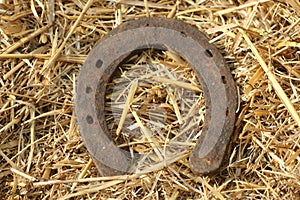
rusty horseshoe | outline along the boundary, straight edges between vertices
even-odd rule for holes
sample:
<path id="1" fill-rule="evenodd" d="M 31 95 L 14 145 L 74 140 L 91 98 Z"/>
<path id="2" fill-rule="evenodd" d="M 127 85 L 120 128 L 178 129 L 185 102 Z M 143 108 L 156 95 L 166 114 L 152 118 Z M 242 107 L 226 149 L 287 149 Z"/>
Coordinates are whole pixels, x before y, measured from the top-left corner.
<path id="1" fill-rule="evenodd" d="M 117 147 L 110 136 L 105 120 L 104 111 L 106 86 L 111 76 L 117 67 L 127 58 L 134 53 L 147 49 L 170 50 L 183 57 L 192 67 L 199 79 L 203 89 L 206 102 L 206 108 L 205 123 L 198 141 L 189 158 L 191 170 L 196 174 L 203 175 L 217 172 L 228 156 L 228 151 L 232 133 L 234 129 L 235 119 L 235 113 L 237 106 L 237 101 L 236 86 L 230 71 L 222 56 L 214 45 L 210 44 L 206 36 L 200 32 L 197 28 L 175 19 L 155 18 L 144 18 L 124 23 L 112 31 L 97 43 L 88 56 L 80 71 L 78 79 L 76 91 L 75 110 L 80 132 L 86 146 L 92 157 L 100 173 L 105 176 L 116 175 L 133 172 L 131 167 L 134 165 L 135 159 L 126 151 Z"/>

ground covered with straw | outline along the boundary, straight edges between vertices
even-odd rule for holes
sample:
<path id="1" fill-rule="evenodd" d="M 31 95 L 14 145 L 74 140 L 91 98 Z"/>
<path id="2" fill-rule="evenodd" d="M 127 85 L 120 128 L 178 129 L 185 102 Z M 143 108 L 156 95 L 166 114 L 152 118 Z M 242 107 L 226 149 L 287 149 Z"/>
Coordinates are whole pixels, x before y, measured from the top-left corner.
<path id="1" fill-rule="evenodd" d="M 300 5 L 298 0 L 249 0 L 180 0 L 176 1 L 166 0 L 114 0 L 108 1 L 78 0 L 71 1 L 13 0 L 0 0 L 0 193 L 0 199 L 217 199 L 300 199 L 300 85 Z M 154 52 L 146 51 L 135 57 L 120 69 L 119 76 L 112 80 L 107 94 L 106 111 L 107 123 L 117 144 L 121 147 L 147 155 L 138 174 L 104 177 L 99 174 L 80 137 L 74 112 L 75 85 L 78 73 L 85 59 L 97 41 L 121 23 L 138 18 L 154 16 L 176 18 L 193 25 L 208 36 L 211 43 L 215 44 L 224 56 L 238 87 L 239 95 L 239 106 L 229 162 L 218 174 L 211 176 L 196 176 L 189 170 L 188 153 L 194 144 L 198 134 L 183 136 L 186 146 L 183 154 L 173 157 L 169 165 L 160 165 L 157 161 L 166 155 L 158 154 L 166 148 L 165 141 L 172 141 L 181 130 L 178 124 L 199 132 L 205 119 L 205 101 L 198 81 L 189 67 L 181 58 L 168 52 Z M 122 131 L 118 130 L 124 109 L 124 105 L 129 98 L 130 104 L 121 127 Z M 135 80 L 136 74 L 148 75 L 143 81 Z M 188 108 L 184 114 L 179 111 L 189 107 L 195 109 L 193 114 Z M 182 96 L 190 98 L 183 98 L 180 106 L 176 98 Z M 175 77 L 177 81 L 170 82 L 169 76 Z M 155 131 L 155 135 L 148 134 L 149 129 Z M 192 91 L 185 86 L 193 85 Z M 156 103 L 161 103 L 161 107 L 155 107 Z M 181 140 L 176 143 L 184 144 Z"/>

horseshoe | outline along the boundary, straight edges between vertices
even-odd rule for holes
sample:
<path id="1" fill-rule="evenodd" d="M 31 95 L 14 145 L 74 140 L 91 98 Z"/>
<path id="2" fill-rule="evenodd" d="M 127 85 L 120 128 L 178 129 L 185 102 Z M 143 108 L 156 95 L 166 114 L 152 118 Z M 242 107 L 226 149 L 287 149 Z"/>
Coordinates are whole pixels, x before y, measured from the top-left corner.
<path id="1" fill-rule="evenodd" d="M 214 45 L 210 44 L 206 36 L 197 29 L 197 28 L 175 19 L 155 18 L 144 18 L 124 23 L 112 31 L 97 43 L 88 56 L 80 71 L 77 84 L 75 104 L 75 110 L 80 132 L 84 142 L 96 165 L 100 173 L 105 176 L 117 175 L 127 173 L 133 173 L 132 168 L 136 159 L 129 154 L 130 153 L 117 147 L 113 141 L 107 127 L 104 114 L 105 94 L 106 86 L 116 68 L 127 58 L 134 53 L 142 51 L 146 49 L 167 50 L 171 50 L 184 58 L 192 67 L 201 83 L 206 101 L 206 109 L 205 122 L 200 136 L 196 145 L 189 156 L 190 167 L 195 174 L 204 175 L 218 172 L 219 168 L 227 161 L 230 144 L 231 136 L 234 129 L 235 119 L 235 113 L 237 106 L 237 101 L 236 86 L 229 69 L 222 56 Z"/>

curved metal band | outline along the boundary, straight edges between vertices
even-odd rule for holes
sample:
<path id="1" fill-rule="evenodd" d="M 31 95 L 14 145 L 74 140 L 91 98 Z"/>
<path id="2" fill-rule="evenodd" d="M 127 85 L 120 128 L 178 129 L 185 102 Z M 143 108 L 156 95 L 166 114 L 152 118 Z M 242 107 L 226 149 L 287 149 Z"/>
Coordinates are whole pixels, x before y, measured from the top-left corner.
<path id="1" fill-rule="evenodd" d="M 77 85 L 75 108 L 81 134 L 85 144 L 91 155 L 95 158 L 98 169 L 104 175 L 114 175 L 126 172 L 131 172 L 135 159 L 130 157 L 129 153 L 118 148 L 114 143 L 109 134 L 105 120 L 104 112 L 105 94 L 106 86 L 110 77 L 117 67 L 133 52 L 140 51 L 151 48 L 162 50 L 170 50 L 175 52 L 181 56 L 193 67 L 201 83 L 206 101 L 206 109 L 205 124 L 196 146 L 190 156 L 191 169 L 198 174 L 205 174 L 214 172 L 219 169 L 226 155 L 235 121 L 235 112 L 237 105 L 236 87 L 232 76 L 221 55 L 215 47 L 211 44 L 205 36 L 194 27 L 186 24 L 181 21 L 173 19 L 154 18 L 144 18 L 146 19 L 135 20 L 121 25 L 112 31 L 97 44 L 90 53 L 80 72 Z"/>

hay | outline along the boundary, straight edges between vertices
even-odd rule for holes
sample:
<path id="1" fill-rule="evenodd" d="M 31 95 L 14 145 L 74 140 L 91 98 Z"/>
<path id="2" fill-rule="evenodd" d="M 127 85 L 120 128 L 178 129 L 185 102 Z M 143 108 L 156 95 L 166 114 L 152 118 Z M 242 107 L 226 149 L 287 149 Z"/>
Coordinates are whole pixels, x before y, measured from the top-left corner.
<path id="1" fill-rule="evenodd" d="M 242 0 L 196 1 L 187 0 L 177 1 L 164 0 L 154 1 L 123 0 L 117 1 L 81 1 L 1 0 L 0 5 L 0 66 L 0 195 L 1 199 L 106 199 L 110 198 L 125 199 L 244 199 L 300 199 L 300 123 L 299 119 L 300 41 L 300 6 L 298 0 L 274 1 L 268 0 L 246 1 Z M 126 21 L 147 16 L 161 16 L 178 18 L 197 27 L 206 34 L 223 53 L 239 88 L 240 104 L 234 137 L 233 148 L 228 167 L 224 168 L 221 173 L 211 177 L 195 176 L 189 169 L 187 155 L 194 141 L 189 139 L 189 145 L 184 154 L 171 157 L 167 166 L 156 163 L 147 171 L 144 163 L 140 174 L 111 177 L 100 177 L 87 152 L 79 135 L 73 108 L 75 83 L 81 65 L 96 42 L 116 26 Z M 132 115 L 133 122 L 139 122 L 130 128 L 138 127 L 140 137 L 134 138 L 128 136 L 124 130 L 132 125 L 126 116 L 116 141 L 121 147 L 148 153 L 149 157 L 145 161 L 164 159 L 166 134 L 151 135 L 151 119 L 162 119 L 158 109 L 147 118 L 138 107 L 138 96 L 143 88 L 152 88 L 154 92 L 165 91 L 168 98 L 164 107 L 174 111 L 166 117 L 173 122 L 184 125 L 185 117 L 178 110 L 180 106 L 176 98 L 180 94 L 176 88 L 195 87 L 191 94 L 201 95 L 201 88 L 193 77 L 180 77 L 183 79 L 172 79 L 166 76 L 155 75 L 146 83 L 139 80 L 135 95 L 128 100 L 129 108 L 126 115 Z M 160 70 L 167 68 L 176 74 L 176 70 L 187 70 L 182 60 L 168 52 L 151 58 L 153 66 Z M 120 88 L 124 91 L 116 108 L 126 102 L 131 80 L 127 79 L 127 89 Z M 143 69 L 143 67 L 134 68 L 136 63 L 131 62 L 125 68 L 133 73 L 130 69 Z M 144 54 L 134 60 L 142 59 L 143 65 L 149 57 Z M 200 114 L 194 121 L 203 120 L 205 111 L 201 110 Z M 161 86 L 177 87 L 162 91 Z M 119 125 L 111 120 L 112 126 L 116 130 Z M 128 71 L 126 76 L 121 76 L 119 82 L 129 77 Z M 197 107 L 204 105 L 203 98 Z M 110 98 L 116 98 L 112 92 Z M 189 100 L 197 102 L 194 97 Z M 154 126 L 162 125 L 161 121 Z M 147 75 L 155 73 L 147 71 Z M 120 117 L 123 109 L 119 109 Z"/>
<path id="2" fill-rule="evenodd" d="M 142 155 L 134 169 L 136 173 L 144 173 L 158 170 L 187 156 L 190 151 L 195 145 L 204 121 L 205 109 L 205 102 L 200 84 L 194 72 L 184 59 L 172 52 L 167 51 L 163 52 L 159 52 L 152 50 L 148 50 L 132 57 L 129 62 L 124 64 L 115 72 L 115 76 L 107 86 L 106 101 L 106 121 L 109 129 L 118 145 L 132 153 L 138 153 Z"/>

